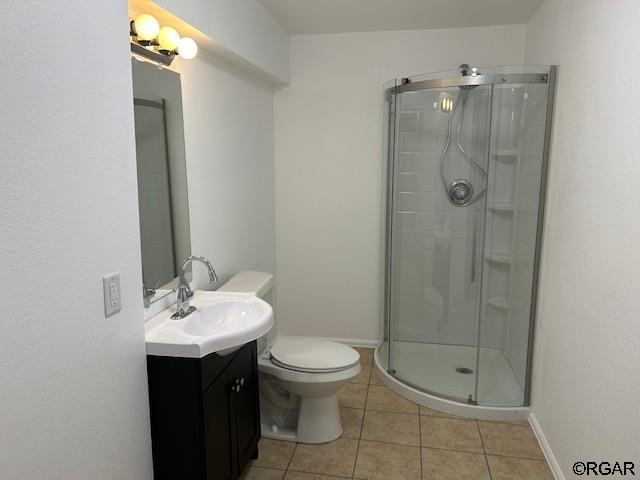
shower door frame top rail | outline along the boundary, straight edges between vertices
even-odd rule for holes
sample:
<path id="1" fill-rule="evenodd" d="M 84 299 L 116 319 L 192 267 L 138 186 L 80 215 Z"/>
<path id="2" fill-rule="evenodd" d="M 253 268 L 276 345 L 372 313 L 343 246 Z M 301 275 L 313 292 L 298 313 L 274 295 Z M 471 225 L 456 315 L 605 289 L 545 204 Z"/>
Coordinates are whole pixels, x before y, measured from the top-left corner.
<path id="1" fill-rule="evenodd" d="M 549 73 L 525 73 L 523 74 L 492 74 L 458 77 L 442 79 L 433 79 L 406 83 L 390 88 L 395 90 L 396 93 L 400 93 L 423 90 L 452 87 L 485 85 L 506 84 L 514 83 L 517 84 L 522 84 L 549 83 Z"/>

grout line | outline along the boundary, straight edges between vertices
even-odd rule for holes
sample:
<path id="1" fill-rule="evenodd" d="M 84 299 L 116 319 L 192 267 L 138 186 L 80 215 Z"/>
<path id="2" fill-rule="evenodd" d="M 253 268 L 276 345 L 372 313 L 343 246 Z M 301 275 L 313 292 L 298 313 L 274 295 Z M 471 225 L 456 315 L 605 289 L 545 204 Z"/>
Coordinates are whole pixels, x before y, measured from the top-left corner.
<path id="1" fill-rule="evenodd" d="M 354 478 L 356 469 L 359 451 L 360 444 L 362 436 L 362 432 L 364 425 L 366 414 L 367 409 L 366 408 L 368 400 L 368 395 L 370 384 L 371 372 L 370 370 L 369 377 L 369 383 L 367 384 L 367 388 L 366 392 L 365 397 L 364 407 L 362 420 L 360 425 L 360 429 L 357 442 L 356 457 L 355 455 L 354 462 L 352 472 L 352 478 Z M 373 369 L 373 364 L 372 367 Z"/>
<path id="2" fill-rule="evenodd" d="M 484 454 L 485 461 L 489 475 L 489 479 L 492 480 L 492 476 L 490 467 L 488 461 L 487 455 L 482 434 L 479 423 L 476 419 L 475 422 L 477 427 L 481 442 L 482 447 Z"/>
<path id="3" fill-rule="evenodd" d="M 518 459 L 524 460 L 537 461 L 546 461 L 546 459 L 545 458 L 533 457 L 528 457 L 509 455 L 501 454 L 489 453 L 485 454 L 488 456 L 491 456 Z"/>
<path id="4" fill-rule="evenodd" d="M 463 453 L 478 454 L 482 454 L 482 452 L 475 451 L 461 450 L 439 447 L 417 445 L 413 445 L 394 443 L 381 440 L 373 440 L 363 439 L 364 441 L 378 443 L 386 445 L 398 446 L 403 447 L 409 447 L 423 449 L 421 448 L 436 450 L 449 451 L 453 451 Z M 516 458 L 515 456 L 510 458 Z"/>
<path id="5" fill-rule="evenodd" d="M 381 414 L 394 415 L 401 415 L 411 417 L 419 416 L 418 414 L 395 411 L 385 410 L 374 409 L 368 408 L 369 409 L 365 409 L 365 410 Z"/>
<path id="6" fill-rule="evenodd" d="M 284 475 L 286 478 L 286 473 L 288 472 L 292 461 L 294 457 L 296 451 L 299 444 L 300 443 L 296 442 L 292 453 L 286 468 L 285 471 L 285 475 Z"/>
<path id="7" fill-rule="evenodd" d="M 419 446 L 420 468 L 420 479 L 424 478 L 423 468 L 422 451 L 422 440 L 421 425 L 421 421 L 420 410 L 418 406 L 418 416 L 417 414 L 418 420 Z"/>
<path id="8" fill-rule="evenodd" d="M 321 476 L 325 477 L 324 476 L 332 478 L 340 479 L 345 480 L 354 478 L 352 477 L 348 477 L 325 473 L 320 473 L 312 471 L 298 470 L 287 470 L 287 474 L 288 472 L 295 473 L 302 473 L 308 475 Z"/>

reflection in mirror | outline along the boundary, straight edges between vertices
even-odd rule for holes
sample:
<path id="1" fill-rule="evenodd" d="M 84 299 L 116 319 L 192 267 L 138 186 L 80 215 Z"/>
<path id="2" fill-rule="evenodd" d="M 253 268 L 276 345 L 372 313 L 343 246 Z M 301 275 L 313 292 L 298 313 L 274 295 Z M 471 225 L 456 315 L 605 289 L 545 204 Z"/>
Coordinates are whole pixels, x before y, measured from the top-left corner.
<path id="1" fill-rule="evenodd" d="M 180 76 L 176 73 L 145 62 L 132 59 L 139 208 L 143 281 L 143 297 L 146 306 L 176 289 L 180 265 L 183 259 L 190 255 L 190 231 L 187 190 Z"/>

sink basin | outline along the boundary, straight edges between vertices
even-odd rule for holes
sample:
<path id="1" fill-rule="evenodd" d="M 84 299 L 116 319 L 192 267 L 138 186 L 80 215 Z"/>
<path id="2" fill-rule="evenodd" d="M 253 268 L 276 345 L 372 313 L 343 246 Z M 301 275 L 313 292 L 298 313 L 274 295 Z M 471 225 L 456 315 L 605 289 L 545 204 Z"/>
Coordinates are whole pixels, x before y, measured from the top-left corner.
<path id="1" fill-rule="evenodd" d="M 145 325 L 147 355 L 200 358 L 212 353 L 224 354 L 254 340 L 267 333 L 273 325 L 273 311 L 269 304 L 252 295 L 223 292 L 211 292 L 197 291 L 189 303 L 196 307 L 196 311 L 184 318 L 175 320 L 169 317 L 175 312 L 175 305 L 148 320 Z"/>

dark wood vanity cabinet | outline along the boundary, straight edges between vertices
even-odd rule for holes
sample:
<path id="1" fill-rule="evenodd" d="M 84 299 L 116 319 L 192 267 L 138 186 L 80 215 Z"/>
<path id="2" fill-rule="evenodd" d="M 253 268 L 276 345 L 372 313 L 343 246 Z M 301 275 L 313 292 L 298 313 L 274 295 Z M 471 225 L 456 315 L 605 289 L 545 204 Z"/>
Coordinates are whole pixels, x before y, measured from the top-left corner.
<path id="1" fill-rule="evenodd" d="M 154 480 L 220 480 L 237 479 L 251 458 L 257 458 L 257 444 L 260 437 L 257 349 L 255 341 L 244 346 L 239 350 L 226 356 L 220 356 L 214 353 L 200 359 L 154 356 L 147 356 L 151 417 L 154 475 Z"/>

